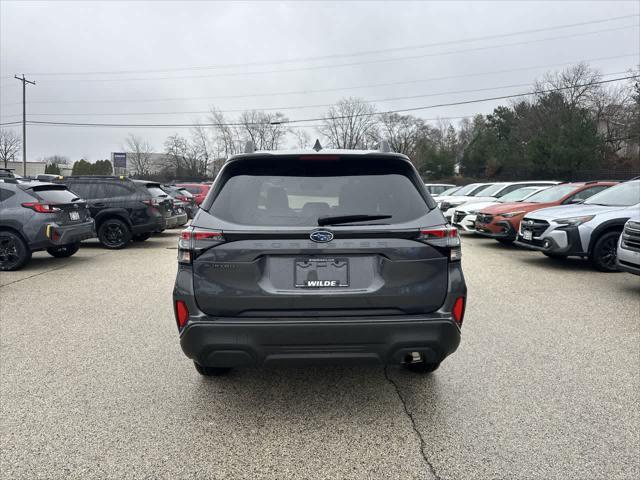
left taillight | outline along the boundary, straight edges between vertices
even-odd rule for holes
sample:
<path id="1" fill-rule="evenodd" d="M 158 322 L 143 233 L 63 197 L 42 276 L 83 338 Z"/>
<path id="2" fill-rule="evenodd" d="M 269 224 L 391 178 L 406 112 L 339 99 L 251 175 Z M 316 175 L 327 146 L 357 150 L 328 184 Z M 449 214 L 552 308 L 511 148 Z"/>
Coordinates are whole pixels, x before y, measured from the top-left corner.
<path id="1" fill-rule="evenodd" d="M 179 329 L 181 329 L 185 326 L 188 321 L 189 317 L 189 313 L 188 308 L 185 302 L 181 300 L 177 300 L 175 303 L 175 312 L 177 324 Z"/>
<path id="2" fill-rule="evenodd" d="M 224 242 L 223 232 L 219 230 L 215 230 L 203 229 L 195 227 L 191 227 L 182 231 L 180 237 L 178 244 L 178 262 L 182 264 L 191 264 L 196 257 L 203 251 L 209 248 Z"/>
<path id="3" fill-rule="evenodd" d="M 453 306 L 452 313 L 454 319 L 459 326 L 462 326 L 464 316 L 465 308 L 465 297 L 458 297 L 455 302 Z"/>
<path id="4" fill-rule="evenodd" d="M 51 204 L 42 203 L 36 202 L 28 202 L 26 203 L 22 203 L 22 207 L 28 208 L 39 213 L 54 213 L 60 211 L 60 209 Z"/>
<path id="5" fill-rule="evenodd" d="M 435 247 L 442 248 L 448 250 L 450 261 L 459 261 L 461 258 L 461 246 L 459 234 L 457 228 L 447 225 L 443 226 L 424 228 L 420 228 L 418 239 Z"/>

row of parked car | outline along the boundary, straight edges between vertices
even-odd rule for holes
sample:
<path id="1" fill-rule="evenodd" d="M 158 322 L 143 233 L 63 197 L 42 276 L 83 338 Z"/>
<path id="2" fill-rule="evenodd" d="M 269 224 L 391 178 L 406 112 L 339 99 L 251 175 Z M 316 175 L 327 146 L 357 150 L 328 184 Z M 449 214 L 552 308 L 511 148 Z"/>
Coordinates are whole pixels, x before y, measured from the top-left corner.
<path id="1" fill-rule="evenodd" d="M 603 272 L 624 271 L 640 275 L 640 180 L 635 179 L 626 182 L 604 181 L 575 182 L 537 181 L 484 183 L 476 183 L 460 187 L 453 186 L 433 195 L 447 220 L 462 231 L 472 232 L 480 236 L 492 238 L 504 244 L 512 244 L 538 251 L 551 258 L 558 259 L 574 256 L 589 259 L 595 268 Z M 442 188 L 441 184 L 432 184 L 437 188 Z"/>
<path id="2" fill-rule="evenodd" d="M 123 249 L 132 242 L 141 242 L 164 230 L 183 226 L 193 217 L 210 186 L 197 184 L 169 185 L 143 180 L 135 180 L 122 176 L 40 176 L 36 178 L 24 178 L 16 176 L 9 169 L 0 169 L 0 271 L 18 270 L 29 261 L 33 252 L 46 250 L 53 257 L 69 257 L 77 252 L 81 241 L 96 237 L 106 249 Z"/>

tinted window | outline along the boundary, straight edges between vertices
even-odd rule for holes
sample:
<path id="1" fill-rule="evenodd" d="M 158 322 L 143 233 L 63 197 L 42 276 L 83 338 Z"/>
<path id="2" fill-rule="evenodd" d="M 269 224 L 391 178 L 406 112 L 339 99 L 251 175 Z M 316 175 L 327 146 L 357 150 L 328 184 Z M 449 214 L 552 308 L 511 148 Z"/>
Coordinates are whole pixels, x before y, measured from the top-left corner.
<path id="1" fill-rule="evenodd" d="M 105 194 L 104 185 L 100 183 L 90 183 L 70 182 L 68 185 L 69 190 L 77 194 L 80 198 L 87 199 L 92 199 L 105 198 Z"/>
<path id="2" fill-rule="evenodd" d="M 105 183 L 105 197 L 115 197 L 128 196 L 133 192 L 126 185 L 119 183 Z"/>
<path id="3" fill-rule="evenodd" d="M 616 206 L 630 206 L 640 203 L 640 181 L 634 181 L 632 182 L 626 182 L 609 188 L 589 198 L 585 202 L 585 204 L 605 205 Z"/>
<path id="4" fill-rule="evenodd" d="M 527 202 L 540 203 L 556 202 L 560 200 L 564 197 L 569 194 L 576 189 L 575 185 L 568 184 L 566 185 L 562 185 L 551 187 L 531 196 L 527 200 Z"/>
<path id="5" fill-rule="evenodd" d="M 384 224 L 399 223 L 419 218 L 429 211 L 427 204 L 410 179 L 398 168 L 387 165 L 382 169 L 363 162 L 356 165 L 350 163 L 340 168 L 315 164 L 302 167 L 287 167 L 286 162 L 279 162 L 259 172 L 245 169 L 227 180 L 209 210 L 213 215 L 226 221 L 246 225 L 283 226 L 317 226 L 318 217 L 324 216 L 361 215 L 392 215 L 389 219 L 372 221 L 368 223 Z M 368 222 L 358 222 L 362 226 Z"/>
<path id="6" fill-rule="evenodd" d="M 69 203 L 80 200 L 77 194 L 65 188 L 56 187 L 58 188 L 37 188 L 32 189 L 41 200 L 48 203 Z"/>
<path id="7" fill-rule="evenodd" d="M 8 189 L 0 188 L 0 201 L 4 201 L 6 200 L 15 194 L 16 193 Z"/>

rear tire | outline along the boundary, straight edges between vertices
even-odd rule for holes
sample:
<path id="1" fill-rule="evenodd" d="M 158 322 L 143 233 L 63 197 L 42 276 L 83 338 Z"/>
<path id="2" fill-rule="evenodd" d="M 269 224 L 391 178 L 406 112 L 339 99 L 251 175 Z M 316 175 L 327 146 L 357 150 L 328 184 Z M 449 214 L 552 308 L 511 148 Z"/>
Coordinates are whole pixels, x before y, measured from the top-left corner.
<path id="1" fill-rule="evenodd" d="M 150 238 L 152 234 L 149 232 L 147 233 L 133 235 L 133 241 L 140 242 L 146 241 L 146 240 Z"/>
<path id="2" fill-rule="evenodd" d="M 621 234 L 618 230 L 612 232 L 608 232 L 599 237 L 595 243 L 591 253 L 590 260 L 595 269 L 604 272 L 617 272 L 619 271 L 616 266 L 617 250 L 618 239 Z"/>
<path id="3" fill-rule="evenodd" d="M 19 269 L 27 262 L 31 259 L 31 251 L 27 245 L 20 236 L 10 231 L 0 231 L 0 271 L 14 271 Z"/>
<path id="4" fill-rule="evenodd" d="M 70 257 L 76 253 L 80 247 L 80 242 L 73 243 L 54 247 L 49 247 L 46 251 L 52 256 L 58 258 L 65 258 Z"/>
<path id="5" fill-rule="evenodd" d="M 429 363 L 422 361 L 406 363 L 402 365 L 408 370 L 415 373 L 419 373 L 423 374 L 430 373 L 438 369 L 441 363 L 442 362 L 434 363 Z"/>
<path id="6" fill-rule="evenodd" d="M 101 243 L 105 248 L 112 249 L 121 249 L 127 246 L 127 245 L 131 239 L 131 233 L 127 225 L 122 221 L 116 218 L 112 218 L 104 221 L 100 226 L 98 230 L 98 237 Z"/>
<path id="7" fill-rule="evenodd" d="M 233 369 L 226 367 L 209 367 L 203 366 L 195 362 L 194 361 L 195 370 L 200 374 L 204 376 L 223 376 L 229 373 Z"/>

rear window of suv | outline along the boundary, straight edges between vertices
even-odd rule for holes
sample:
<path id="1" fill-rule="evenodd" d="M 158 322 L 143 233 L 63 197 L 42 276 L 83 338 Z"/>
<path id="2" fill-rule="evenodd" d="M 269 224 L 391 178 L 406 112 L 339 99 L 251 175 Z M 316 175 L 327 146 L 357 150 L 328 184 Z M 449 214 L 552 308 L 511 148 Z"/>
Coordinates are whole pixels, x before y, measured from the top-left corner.
<path id="1" fill-rule="evenodd" d="M 32 190 L 41 200 L 45 202 L 54 204 L 59 203 L 69 203 L 79 200 L 78 196 L 74 193 L 65 188 L 55 187 L 41 187 L 39 188 L 33 188 Z"/>
<path id="2" fill-rule="evenodd" d="M 391 215 L 391 218 L 359 222 L 358 225 L 375 224 L 392 224 L 410 221 L 425 215 L 429 210 L 427 203 L 409 177 L 409 169 L 396 160 L 386 163 L 370 159 L 363 161 L 349 159 L 344 161 L 281 161 L 271 162 L 263 159 L 264 165 L 252 162 L 235 166 L 210 207 L 209 212 L 216 217 L 229 222 L 244 225 L 273 226 L 318 226 L 318 217 L 327 216 L 360 215 Z"/>

